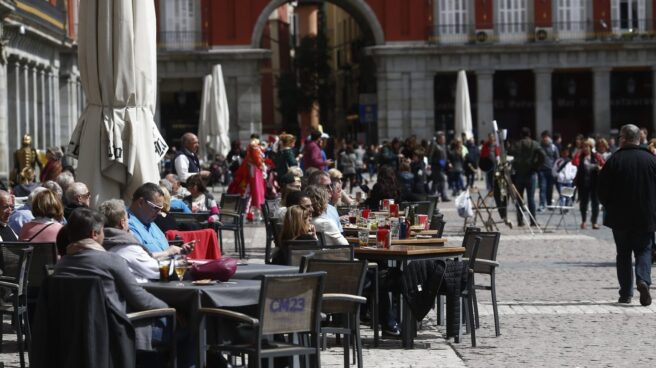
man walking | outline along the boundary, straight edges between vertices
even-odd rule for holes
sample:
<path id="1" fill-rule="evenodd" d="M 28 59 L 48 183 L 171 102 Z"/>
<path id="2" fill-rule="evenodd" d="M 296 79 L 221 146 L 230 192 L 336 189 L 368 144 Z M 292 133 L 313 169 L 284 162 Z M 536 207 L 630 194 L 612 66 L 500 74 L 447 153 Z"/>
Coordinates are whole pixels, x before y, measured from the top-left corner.
<path id="1" fill-rule="evenodd" d="M 438 131 L 432 146 L 432 151 L 430 155 L 431 175 L 432 182 L 431 193 L 435 194 L 436 193 L 440 195 L 442 202 L 446 202 L 450 201 L 447 194 L 446 181 L 446 175 L 445 173 L 448 168 L 448 163 L 446 143 L 446 138 L 444 132 Z"/>
<path id="2" fill-rule="evenodd" d="M 612 229 L 616 247 L 616 267 L 619 286 L 619 303 L 630 303 L 633 293 L 633 277 L 631 267 L 632 263 L 631 256 L 633 252 L 635 259 L 635 276 L 641 304 L 646 307 L 652 303 L 649 288 L 651 281 L 651 257 L 652 237 L 656 227 L 656 157 L 647 150 L 640 147 L 640 131 L 636 125 L 628 124 L 621 128 L 619 140 L 620 149 L 610 157 L 600 172 L 598 178 L 598 193 L 599 199 L 606 209 L 604 224 Z"/>
<path id="3" fill-rule="evenodd" d="M 532 226 L 536 226 L 535 219 L 536 214 L 535 197 L 535 187 L 537 180 L 537 171 L 542 165 L 544 161 L 544 153 L 537 142 L 531 138 L 531 131 L 528 127 L 521 128 L 521 139 L 514 144 L 509 152 L 514 158 L 512 165 L 514 171 L 513 182 L 521 198 L 526 190 L 526 199 L 531 217 L 530 221 Z M 524 226 L 524 215 L 519 209 L 519 203 L 517 203 L 517 216 L 518 226 Z"/>

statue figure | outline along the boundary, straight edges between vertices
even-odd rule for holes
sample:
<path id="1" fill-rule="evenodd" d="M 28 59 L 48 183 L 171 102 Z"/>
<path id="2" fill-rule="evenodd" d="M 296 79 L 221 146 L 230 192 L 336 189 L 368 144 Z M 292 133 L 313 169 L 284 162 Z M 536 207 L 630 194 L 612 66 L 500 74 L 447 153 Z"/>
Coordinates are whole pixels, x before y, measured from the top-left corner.
<path id="1" fill-rule="evenodd" d="M 14 152 L 14 167 L 11 174 L 11 180 L 13 184 L 21 182 L 19 176 L 23 169 L 28 167 L 34 170 L 37 164 L 41 170 L 42 165 L 38 157 L 36 149 L 32 147 L 32 137 L 28 134 L 23 135 L 22 147 Z"/>

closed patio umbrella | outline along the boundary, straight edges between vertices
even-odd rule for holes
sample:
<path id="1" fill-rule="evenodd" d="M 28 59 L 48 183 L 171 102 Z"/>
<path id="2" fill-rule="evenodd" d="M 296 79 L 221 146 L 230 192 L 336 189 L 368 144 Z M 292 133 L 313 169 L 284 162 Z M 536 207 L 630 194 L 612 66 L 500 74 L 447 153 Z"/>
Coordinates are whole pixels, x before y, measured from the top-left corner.
<path id="1" fill-rule="evenodd" d="M 205 76 L 201 112 L 201 117 L 199 123 L 199 139 L 200 143 L 199 152 L 203 159 L 207 153 L 227 155 L 230 149 L 230 139 L 228 134 L 229 124 L 229 111 L 221 64 L 213 66 L 211 76 Z M 208 81 L 210 84 L 209 92 L 206 96 L 206 92 Z"/>
<path id="2" fill-rule="evenodd" d="M 201 97 L 201 104 L 198 128 L 198 135 L 199 141 L 198 156 L 202 159 L 207 159 L 208 155 L 208 137 L 210 133 L 210 123 L 209 119 L 210 111 L 210 98 L 212 82 L 212 75 L 209 74 L 204 77 L 202 94 Z"/>
<path id="3" fill-rule="evenodd" d="M 86 0 L 80 2 L 78 32 L 79 36 L 78 61 L 87 103 L 69 142 L 69 152 L 78 159 L 77 178 L 88 186 L 92 195 L 92 203 L 96 204 L 110 198 L 122 198 L 129 200 L 135 189 L 145 182 L 157 183 L 160 177 L 158 163 L 168 149 L 153 120 L 156 100 L 156 22 L 154 2 L 139 0 Z"/>
<path id="4" fill-rule="evenodd" d="M 460 138 L 463 132 L 465 134 L 467 139 L 473 137 L 473 132 L 471 110 L 470 100 L 467 81 L 466 73 L 463 69 L 458 72 L 456 91 L 455 114 L 455 137 Z"/>

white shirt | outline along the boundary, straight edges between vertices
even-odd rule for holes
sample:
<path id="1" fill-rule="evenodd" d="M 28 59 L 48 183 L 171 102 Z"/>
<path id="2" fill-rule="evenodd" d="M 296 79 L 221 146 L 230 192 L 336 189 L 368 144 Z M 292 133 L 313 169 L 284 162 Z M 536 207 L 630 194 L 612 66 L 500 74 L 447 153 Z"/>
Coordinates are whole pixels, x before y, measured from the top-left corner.
<path id="1" fill-rule="evenodd" d="M 347 245 L 349 244 L 336 225 L 334 220 L 325 213 L 313 219 L 313 223 L 315 227 L 315 232 L 323 232 L 326 246 L 335 245 Z"/>
<path id="2" fill-rule="evenodd" d="M 187 179 L 192 176 L 199 174 L 198 172 L 192 173 L 189 172 L 189 160 L 185 154 L 179 154 L 175 159 L 174 163 L 177 175 L 182 183 L 186 183 Z"/>
<path id="3" fill-rule="evenodd" d="M 159 279 L 159 265 L 157 260 L 152 257 L 139 245 L 116 245 L 109 249 L 109 251 L 117 254 L 126 260 L 130 271 L 134 275 L 137 282 L 144 283 L 150 280 L 155 280 Z"/>

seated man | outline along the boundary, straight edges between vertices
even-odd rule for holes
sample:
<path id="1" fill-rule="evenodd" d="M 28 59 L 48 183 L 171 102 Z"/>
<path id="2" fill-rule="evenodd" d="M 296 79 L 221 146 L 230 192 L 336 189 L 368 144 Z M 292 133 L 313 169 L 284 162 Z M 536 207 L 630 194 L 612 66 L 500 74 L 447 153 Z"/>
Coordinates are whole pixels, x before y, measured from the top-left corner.
<path id="1" fill-rule="evenodd" d="M 130 270 L 134 276 L 137 282 L 145 282 L 159 279 L 158 261 L 152 257 L 133 235 L 129 232 L 128 217 L 125 206 L 122 200 L 113 199 L 103 202 L 99 207 L 99 211 L 105 216 L 104 238 L 103 247 L 112 253 L 116 253 L 126 261 Z"/>
<path id="2" fill-rule="evenodd" d="M 14 209 L 14 197 L 8 192 L 0 189 L 0 241 L 17 241 L 17 235 L 11 228 L 8 224 L 9 219 Z"/>
<path id="3" fill-rule="evenodd" d="M 8 224 L 11 228 L 16 234 L 20 234 L 22 229 L 23 225 L 35 219 L 35 217 L 32 212 L 32 202 L 35 196 L 40 192 L 47 189 L 43 187 L 37 187 L 31 192 L 23 206 L 16 209 L 9 217 Z"/>
<path id="4" fill-rule="evenodd" d="M 118 255 L 105 251 L 101 244 L 104 238 L 103 217 L 97 212 L 90 209 L 79 208 L 70 215 L 67 225 L 61 230 L 66 232 L 69 244 L 66 248 L 66 255 L 56 264 L 54 274 L 72 276 L 95 276 L 102 279 L 106 296 L 117 310 L 132 312 L 160 308 L 167 308 L 166 304 L 149 293 L 139 286 L 130 272 L 125 261 Z"/>
<path id="5" fill-rule="evenodd" d="M 153 183 L 146 183 L 137 188 L 132 198 L 132 203 L 128 211 L 129 219 L 128 223 L 130 230 L 135 237 L 152 255 L 155 258 L 170 256 L 181 253 L 183 251 L 188 252 L 192 249 L 190 244 L 185 244 L 181 247 L 169 245 L 165 235 L 161 230 L 154 222 L 158 215 L 163 210 L 164 200 L 164 196 L 163 192 L 159 186 Z"/>
<path id="6" fill-rule="evenodd" d="M 322 171 L 316 171 L 310 175 L 308 179 L 308 185 L 313 185 L 324 188 L 327 192 L 330 197 L 333 193 L 333 189 L 332 182 L 330 176 L 326 172 Z M 339 232 L 343 232 L 343 228 L 341 224 L 340 217 L 336 208 L 332 204 L 328 203 L 325 216 L 335 222 L 335 224 L 339 230 Z"/>
<path id="7" fill-rule="evenodd" d="M 165 179 L 161 179 L 159 183 L 161 187 L 166 188 L 170 196 L 170 204 L 169 202 L 170 211 L 173 212 L 192 213 L 191 209 L 188 207 L 184 201 L 178 198 L 172 196 L 171 193 L 173 193 L 173 186 L 171 182 Z"/>
<path id="8" fill-rule="evenodd" d="M 81 207 L 88 208 L 90 204 L 90 199 L 91 195 L 89 190 L 85 183 L 79 182 L 74 182 L 68 186 L 65 192 L 66 205 L 64 209 L 64 217 L 67 219 L 74 210 Z"/>

